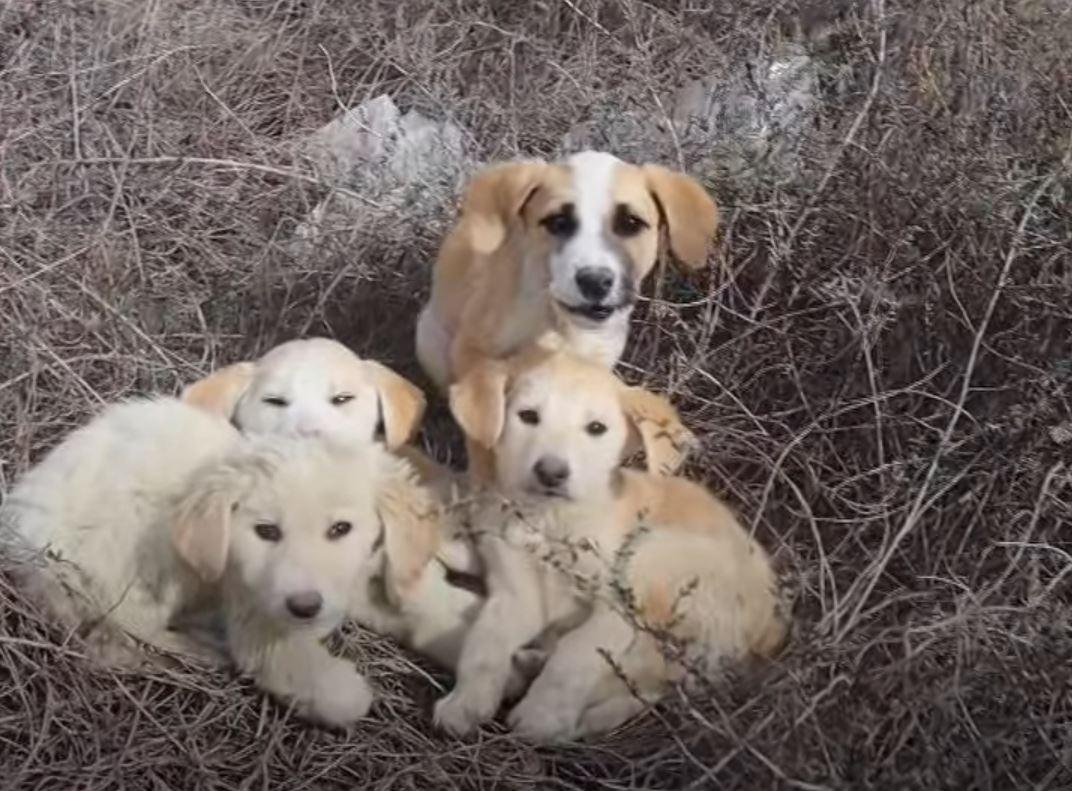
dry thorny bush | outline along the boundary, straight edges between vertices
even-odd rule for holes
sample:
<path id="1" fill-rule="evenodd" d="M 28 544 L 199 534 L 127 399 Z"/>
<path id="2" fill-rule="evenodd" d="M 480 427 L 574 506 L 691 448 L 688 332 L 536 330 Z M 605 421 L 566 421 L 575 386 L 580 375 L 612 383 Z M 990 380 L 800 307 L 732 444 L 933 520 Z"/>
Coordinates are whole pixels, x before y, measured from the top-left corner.
<path id="1" fill-rule="evenodd" d="M 821 110 L 805 133 L 796 178 L 710 184 L 726 214 L 709 277 L 665 273 L 659 295 L 641 304 L 623 374 L 669 392 L 704 444 L 688 470 L 723 492 L 775 556 L 796 598 L 793 644 L 770 672 L 667 705 L 593 746 L 531 749 L 492 727 L 474 741 L 451 741 L 430 729 L 430 703 L 446 682 L 382 639 L 358 634 L 359 662 L 384 692 L 374 716 L 348 736 L 309 729 L 229 675 L 196 668 L 146 677 L 97 671 L 5 584 L 0 651 L 0 786 L 26 788 L 594 788 L 1059 788 L 1072 786 L 1072 652 L 1069 541 L 1072 358 L 1072 175 L 1072 11 L 1063 0 L 971 0 L 802 3 L 573 0 L 333 3 L 329 0 L 9 0 L 0 7 L 0 455 L 4 485 L 106 401 L 137 393 L 170 391 L 213 366 L 250 356 L 296 334 L 327 333 L 419 380 L 412 352 L 412 323 L 453 196 L 430 227 L 405 228 L 402 216 L 333 230 L 310 252 L 294 255 L 285 244 L 295 224 L 329 191 L 294 153 L 294 143 L 345 107 L 382 92 L 429 115 L 459 122 L 480 158 L 554 154 L 567 128 L 605 99 L 658 113 L 661 94 L 691 76 L 797 41 L 818 63 Z M 424 439 L 442 460 L 457 456 L 458 440 L 440 403 L 427 421 Z M 649 157 L 685 167 L 672 146 Z"/>

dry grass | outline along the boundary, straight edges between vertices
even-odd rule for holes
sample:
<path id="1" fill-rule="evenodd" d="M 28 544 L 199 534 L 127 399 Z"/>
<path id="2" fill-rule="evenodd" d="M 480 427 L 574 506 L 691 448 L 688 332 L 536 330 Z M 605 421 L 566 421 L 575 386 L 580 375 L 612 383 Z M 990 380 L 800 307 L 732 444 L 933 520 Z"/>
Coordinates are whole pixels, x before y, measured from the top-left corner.
<path id="1" fill-rule="evenodd" d="M 309 729 L 232 677 L 197 669 L 148 677 L 100 673 L 44 626 L 5 582 L 0 616 L 0 788 L 1012 788 L 1072 788 L 1072 541 L 1072 403 L 1072 212 L 1072 11 L 1063 0 L 950 0 L 940 3 L 678 3 L 595 0 L 368 2 L 317 0 L 11 0 L 0 6 L 0 472 L 4 485 L 104 401 L 137 392 L 170 391 L 210 367 L 256 353 L 296 333 L 327 333 L 416 377 L 410 330 L 449 200 L 436 218 L 396 216 L 334 230 L 309 254 L 287 253 L 290 229 L 326 192 L 294 154 L 294 144 L 345 106 L 387 90 L 400 104 L 464 124 L 478 157 L 554 153 L 567 129 L 599 104 L 652 109 L 686 75 L 724 68 L 795 36 L 820 63 L 822 111 L 805 136 L 797 178 L 713 183 L 728 216 L 712 278 L 687 280 L 670 273 L 657 300 L 644 303 L 624 371 L 631 379 L 669 388 L 705 444 L 691 471 L 724 490 L 777 556 L 797 596 L 793 648 L 762 683 L 728 683 L 701 699 L 670 704 L 597 746 L 531 750 L 494 729 L 465 744 L 437 736 L 428 725 L 433 681 L 385 641 L 362 635 L 359 659 L 385 693 L 374 717 L 347 737 Z M 427 440 L 443 459 L 458 447 L 440 408 L 428 423 Z M 670 147 L 647 154 L 672 164 L 681 152 Z"/>

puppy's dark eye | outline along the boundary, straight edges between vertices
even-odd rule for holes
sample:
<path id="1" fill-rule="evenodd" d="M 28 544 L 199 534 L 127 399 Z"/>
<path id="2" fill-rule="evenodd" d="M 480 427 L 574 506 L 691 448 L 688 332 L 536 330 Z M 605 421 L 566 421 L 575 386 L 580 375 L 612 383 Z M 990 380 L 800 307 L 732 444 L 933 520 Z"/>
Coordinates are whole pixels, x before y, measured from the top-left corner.
<path id="1" fill-rule="evenodd" d="M 339 406 L 348 403 L 354 399 L 354 395 L 349 393 L 342 393 L 334 395 L 330 400 L 331 405 Z"/>
<path id="2" fill-rule="evenodd" d="M 282 538 L 282 532 L 278 525 L 271 523 L 257 523 L 254 527 L 254 531 L 257 536 L 263 540 L 274 543 L 279 542 Z"/>
<path id="3" fill-rule="evenodd" d="M 557 212 L 543 218 L 540 223 L 547 231 L 550 235 L 560 238 L 566 238 L 573 235 L 577 229 L 577 222 L 574 216 L 572 204 L 566 204 Z"/>
<path id="4" fill-rule="evenodd" d="M 327 532 L 327 536 L 328 540 L 336 540 L 350 533 L 352 529 L 352 524 L 347 521 L 337 521 L 330 526 Z"/>
<path id="5" fill-rule="evenodd" d="M 592 421 L 587 424 L 585 428 L 586 432 L 593 437 L 597 437 L 603 435 L 607 430 L 607 426 L 603 423 L 599 421 Z"/>
<path id="6" fill-rule="evenodd" d="M 636 235 L 648 227 L 648 223 L 633 213 L 628 207 L 623 204 L 619 204 L 616 208 L 612 226 L 615 234 L 624 237 L 631 237 Z"/>
<path id="7" fill-rule="evenodd" d="M 540 421 L 539 413 L 535 410 L 529 409 L 525 409 L 518 412 L 518 418 L 524 423 L 528 425 L 538 425 Z"/>
<path id="8" fill-rule="evenodd" d="M 265 396 L 262 400 L 263 403 L 277 407 L 286 407 L 288 404 L 287 400 L 282 397 L 276 396 Z"/>

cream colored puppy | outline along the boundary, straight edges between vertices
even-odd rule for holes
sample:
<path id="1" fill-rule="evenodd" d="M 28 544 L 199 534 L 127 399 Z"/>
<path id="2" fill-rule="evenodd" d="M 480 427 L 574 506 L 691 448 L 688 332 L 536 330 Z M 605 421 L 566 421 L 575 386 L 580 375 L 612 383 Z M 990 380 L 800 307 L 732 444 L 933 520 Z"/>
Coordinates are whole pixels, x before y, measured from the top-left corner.
<path id="1" fill-rule="evenodd" d="M 482 359 L 505 357 L 552 329 L 560 333 L 574 352 L 612 368 L 623 352 L 637 290 L 656 262 L 663 233 L 676 257 L 689 268 L 703 267 L 718 220 L 717 207 L 707 193 L 694 179 L 654 164 L 632 165 L 604 152 L 586 151 L 559 162 L 524 160 L 494 165 L 478 173 L 465 190 L 457 223 L 444 240 L 433 270 L 431 298 L 419 316 L 416 333 L 417 356 L 426 372 L 443 389 Z"/>
<path id="2" fill-rule="evenodd" d="M 426 566 L 403 600 L 393 590 L 383 590 L 383 578 L 374 578 L 356 591 L 349 615 L 366 627 L 390 636 L 452 670 L 463 635 L 483 599 L 471 589 L 452 583 L 455 574 L 478 574 L 479 561 L 470 542 L 455 527 L 445 511 L 458 483 L 455 474 L 407 443 L 418 427 L 426 402 L 420 389 L 379 362 L 362 359 L 341 343 L 323 337 L 288 341 L 270 350 L 256 362 L 240 362 L 224 367 L 184 389 L 182 400 L 229 419 L 247 435 L 290 435 L 324 437 L 334 441 L 375 442 L 381 422 L 385 446 L 411 463 L 436 499 L 436 516 L 429 521 L 438 527 Z"/>
<path id="3" fill-rule="evenodd" d="M 246 440 L 225 420 L 170 398 L 115 404 L 64 441 L 23 477 L 0 510 L 7 547 L 47 557 L 26 569 L 26 582 L 69 627 L 98 630 L 92 644 L 99 659 L 129 665 L 143 659 L 135 640 L 170 650 L 191 651 L 194 646 L 169 627 L 198 610 L 223 608 L 228 651 L 237 665 L 268 692 L 294 704 L 301 715 L 332 725 L 343 725 L 364 716 L 372 701 L 371 689 L 350 663 L 332 657 L 320 641 L 347 616 L 356 590 L 379 574 L 398 598 L 406 598 L 429 562 L 437 528 L 426 516 L 434 507 L 414 480 L 411 467 L 376 445 L 279 436 Z"/>
<path id="4" fill-rule="evenodd" d="M 486 563 L 489 598 L 467 636 L 459 662 L 455 689 L 435 706 L 436 723 L 459 735 L 493 716 L 502 701 L 512 653 L 541 635 L 554 635 L 552 654 L 524 697 L 508 715 L 513 731 L 537 740 L 572 738 L 613 728 L 661 695 L 689 669 L 716 675 L 721 660 L 771 655 L 784 639 L 786 627 L 779 613 L 774 576 L 766 553 L 739 525 L 731 511 L 701 486 L 684 479 L 625 469 L 619 463 L 632 441 L 643 442 L 651 469 L 673 469 L 684 430 L 671 404 L 650 392 L 625 386 L 610 371 L 568 353 L 536 350 L 506 361 L 480 364 L 450 390 L 452 410 L 469 437 L 492 451 L 499 499 L 484 507 L 478 520 L 479 547 Z M 654 635 L 662 633 L 684 642 L 686 662 L 666 657 Z M 625 672 L 638 693 L 620 680 L 601 652 L 606 652 Z"/>
<path id="5" fill-rule="evenodd" d="M 373 441 L 381 424 L 386 445 L 393 450 L 405 445 L 416 429 L 425 410 L 425 398 L 420 389 L 379 362 L 361 359 L 343 344 L 324 337 L 292 340 L 276 346 L 255 362 L 244 361 L 227 366 L 184 388 L 182 400 L 229 418 L 245 434 L 292 434 Z"/>

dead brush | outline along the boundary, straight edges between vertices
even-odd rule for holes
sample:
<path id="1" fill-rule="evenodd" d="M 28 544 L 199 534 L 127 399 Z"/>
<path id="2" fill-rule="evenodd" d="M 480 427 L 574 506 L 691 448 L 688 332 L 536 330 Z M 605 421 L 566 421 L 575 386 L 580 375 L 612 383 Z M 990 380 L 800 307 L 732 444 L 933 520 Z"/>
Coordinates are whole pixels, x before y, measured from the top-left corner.
<path id="1" fill-rule="evenodd" d="M 442 213 L 333 225 L 300 256 L 289 248 L 291 232 L 331 190 L 294 151 L 342 108 L 387 91 L 399 105 L 458 123 L 475 158 L 555 154 L 574 125 L 626 111 L 667 124 L 670 92 L 691 76 L 737 79 L 736 65 L 795 45 L 815 66 L 819 106 L 789 153 L 790 174 L 748 166 L 710 181 L 726 217 L 711 276 L 685 281 L 671 270 L 640 306 L 622 372 L 631 380 L 669 391 L 702 444 L 688 471 L 724 492 L 794 583 L 795 637 L 770 677 L 679 697 L 596 745 L 534 750 L 490 728 L 471 743 L 443 739 L 430 726 L 434 675 L 384 639 L 350 632 L 344 645 L 383 692 L 373 716 L 346 737 L 308 728 L 227 672 L 192 666 L 150 676 L 106 673 L 86 663 L 76 638 L 45 625 L 6 574 L 0 577 L 0 788 L 544 789 L 637 788 L 980 789 L 1072 787 L 1072 590 L 1070 586 L 1072 315 L 1070 123 L 1072 112 L 1072 16 L 1062 0 L 1001 0 L 675 3 L 598 0 L 371 2 L 204 0 L 164 3 L 18 0 L 0 5 L 0 483 L 4 486 L 104 402 L 139 392 L 173 392 L 211 367 L 248 357 L 300 332 L 329 334 L 417 379 L 411 329 L 453 196 L 441 195 Z M 644 137 L 646 157 L 692 170 L 711 158 L 681 134 Z M 443 461 L 460 459 L 460 440 L 439 404 L 426 421 L 425 441 Z"/>

